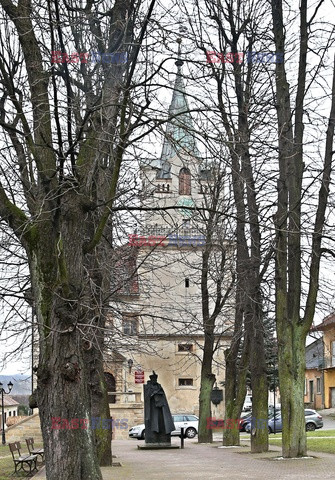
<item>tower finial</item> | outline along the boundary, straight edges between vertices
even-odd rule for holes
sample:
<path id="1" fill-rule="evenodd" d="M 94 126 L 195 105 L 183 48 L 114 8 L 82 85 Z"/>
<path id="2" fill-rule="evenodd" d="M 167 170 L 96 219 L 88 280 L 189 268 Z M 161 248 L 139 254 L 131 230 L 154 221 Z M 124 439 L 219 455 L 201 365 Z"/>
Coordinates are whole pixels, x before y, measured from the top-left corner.
<path id="1" fill-rule="evenodd" d="M 180 36 L 178 39 L 177 37 L 178 49 L 178 58 L 175 64 L 178 68 L 177 74 L 181 74 L 181 68 L 183 64 L 183 61 L 181 59 L 181 47 L 182 39 Z"/>

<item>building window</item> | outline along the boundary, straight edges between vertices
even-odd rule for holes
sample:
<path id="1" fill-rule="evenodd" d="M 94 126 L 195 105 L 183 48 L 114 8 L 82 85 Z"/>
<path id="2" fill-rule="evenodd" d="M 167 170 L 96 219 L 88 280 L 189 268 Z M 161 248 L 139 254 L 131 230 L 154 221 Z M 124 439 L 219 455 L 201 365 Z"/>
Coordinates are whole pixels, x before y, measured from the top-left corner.
<path id="1" fill-rule="evenodd" d="M 13 415 L 14 416 L 16 416 L 16 412 L 14 410 Z"/>
<path id="2" fill-rule="evenodd" d="M 178 352 L 193 352 L 193 344 L 181 343 L 183 344 L 178 344 Z"/>
<path id="3" fill-rule="evenodd" d="M 193 386 L 193 379 L 191 378 L 179 378 L 178 381 L 179 382 L 179 386 Z"/>
<path id="4" fill-rule="evenodd" d="M 11 415 L 12 413 L 13 412 L 9 411 L 9 418 Z"/>
<path id="5" fill-rule="evenodd" d="M 334 367 L 335 367 L 335 341 L 332 341 L 331 344 L 331 366 Z"/>
<path id="6" fill-rule="evenodd" d="M 182 168 L 180 171 L 179 176 L 179 194 L 182 195 L 191 195 L 191 175 L 190 171 L 186 168 Z"/>
<path id="7" fill-rule="evenodd" d="M 137 335 L 138 331 L 138 320 L 137 316 L 131 315 L 123 315 L 122 320 L 122 328 L 123 334 L 128 335 Z"/>
<path id="8" fill-rule="evenodd" d="M 309 382 L 309 402 L 313 402 L 314 400 L 314 382 L 315 381 L 311 380 Z"/>
<path id="9" fill-rule="evenodd" d="M 159 193 L 169 193 L 170 189 L 170 185 L 169 184 L 159 183 L 156 187 L 156 192 Z"/>
<path id="10" fill-rule="evenodd" d="M 321 394 L 321 378 L 319 377 L 317 377 L 317 394 Z"/>

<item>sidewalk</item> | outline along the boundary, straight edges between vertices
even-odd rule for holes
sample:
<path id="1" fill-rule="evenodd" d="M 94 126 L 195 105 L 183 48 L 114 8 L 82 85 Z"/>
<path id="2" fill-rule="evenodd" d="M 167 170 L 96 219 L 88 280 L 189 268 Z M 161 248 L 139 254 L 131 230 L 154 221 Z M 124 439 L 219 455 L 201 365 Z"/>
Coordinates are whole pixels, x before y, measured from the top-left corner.
<path id="1" fill-rule="evenodd" d="M 122 467 L 104 467 L 102 471 L 104 480 L 128 480 L 145 478 L 147 480 L 180 480 L 201 479 L 210 480 L 214 479 L 229 480 L 259 480 L 273 478 L 277 480 L 295 480 L 308 479 L 312 480 L 334 479 L 335 465 L 335 455 L 319 453 L 313 455 L 313 458 L 301 459 L 277 459 L 281 453 L 281 448 L 270 446 L 270 452 L 262 454 L 250 454 L 250 449 L 247 445 L 236 448 L 220 448 L 220 442 L 209 445 L 199 444 L 193 440 L 185 441 L 185 450 L 165 450 L 157 451 L 137 449 L 137 444 L 144 444 L 135 440 L 118 440 L 113 442 L 113 455 L 117 456 L 116 461 L 121 462 Z M 33 478 L 35 479 L 44 480 L 43 471 Z M 173 439 L 172 442 L 178 444 L 180 439 Z"/>

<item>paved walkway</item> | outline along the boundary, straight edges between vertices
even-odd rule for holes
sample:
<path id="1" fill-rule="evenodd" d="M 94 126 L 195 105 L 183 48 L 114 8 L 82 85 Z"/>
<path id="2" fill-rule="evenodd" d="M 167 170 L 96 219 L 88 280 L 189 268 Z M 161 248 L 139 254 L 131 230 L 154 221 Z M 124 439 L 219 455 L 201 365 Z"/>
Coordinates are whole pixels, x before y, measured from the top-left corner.
<path id="1" fill-rule="evenodd" d="M 106 467 L 102 468 L 104 480 L 130 480 L 134 479 L 159 480 L 188 480 L 199 479 L 210 480 L 214 479 L 241 480 L 245 479 L 252 480 L 272 479 L 279 480 L 295 480 L 308 479 L 313 480 L 334 479 L 335 473 L 335 455 L 319 453 L 312 454 L 314 458 L 300 459 L 278 459 L 282 448 L 271 446 L 270 451 L 264 454 L 249 454 L 250 447 L 246 445 L 238 448 L 221 448 L 219 443 L 208 445 L 199 444 L 195 441 L 186 440 L 184 450 L 163 450 L 159 451 L 145 450 L 138 450 L 136 445 L 145 443 L 130 439 L 113 441 L 113 454 L 118 456 L 115 460 L 122 463 L 122 467 Z M 45 477 L 41 471 L 34 479 L 44 480 Z M 177 444 L 181 441 L 176 438 L 171 441 Z"/>

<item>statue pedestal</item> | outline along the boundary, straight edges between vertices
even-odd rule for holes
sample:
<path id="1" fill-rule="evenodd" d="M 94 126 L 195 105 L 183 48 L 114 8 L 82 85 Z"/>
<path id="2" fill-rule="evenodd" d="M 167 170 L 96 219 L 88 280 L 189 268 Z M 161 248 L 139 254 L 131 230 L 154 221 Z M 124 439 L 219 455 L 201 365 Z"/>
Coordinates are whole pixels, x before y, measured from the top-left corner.
<path id="1" fill-rule="evenodd" d="M 144 445 L 138 445 L 138 449 L 141 450 L 149 450 L 168 449 L 177 449 L 181 448 L 177 445 L 171 445 L 171 443 L 148 443 Z"/>

